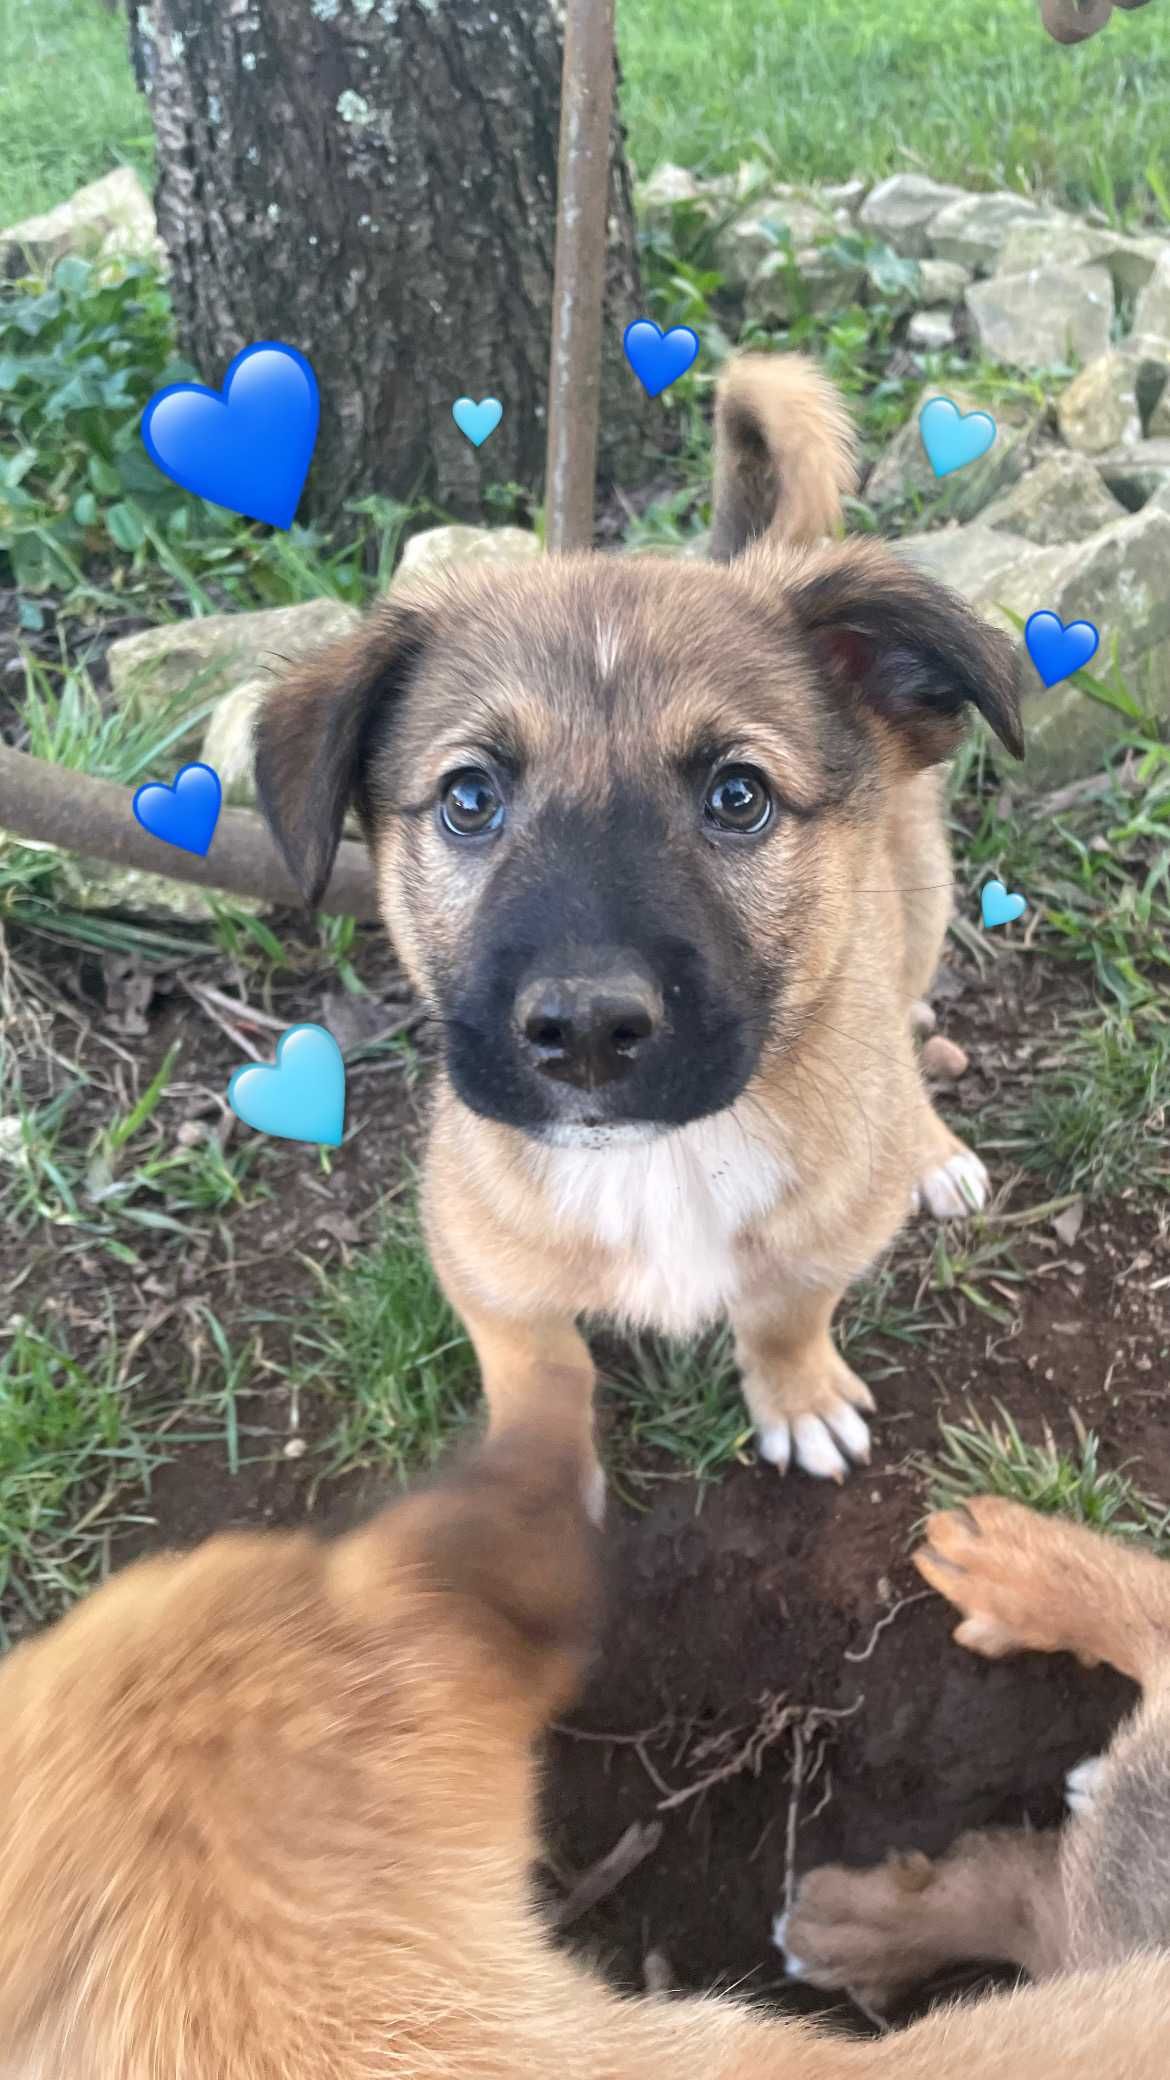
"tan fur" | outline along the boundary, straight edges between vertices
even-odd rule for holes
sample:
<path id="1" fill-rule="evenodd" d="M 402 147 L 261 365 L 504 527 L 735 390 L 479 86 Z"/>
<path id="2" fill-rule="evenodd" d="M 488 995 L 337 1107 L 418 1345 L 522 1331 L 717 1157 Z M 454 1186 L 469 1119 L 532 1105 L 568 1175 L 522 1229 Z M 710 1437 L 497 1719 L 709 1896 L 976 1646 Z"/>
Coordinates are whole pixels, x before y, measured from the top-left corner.
<path id="1" fill-rule="evenodd" d="M 1149 1958 L 932 2018 L 900 2037 L 852 2044 L 733 2002 L 694 1999 L 621 2001 L 547 1939 L 530 1897 L 530 1867 L 536 1855 L 534 1735 L 568 1697 L 587 1646 L 593 1598 L 591 1550 L 579 1507 L 571 1392 L 557 1374 L 542 1382 L 543 1431 L 510 1433 L 464 1468 L 330 1546 L 303 1534 L 227 1534 L 190 1555 L 140 1562 L 0 1667 L 0 2076 L 17 2080 L 776 2080 L 1163 2080 L 1170 2018 L 1170 1958 Z"/>
<path id="2" fill-rule="evenodd" d="M 520 568 L 464 567 L 397 589 L 358 633 L 298 670 L 269 700 L 258 734 L 259 793 L 289 858 L 311 892 L 327 873 L 346 801 L 355 794 L 372 845 L 385 921 L 420 994 L 442 1013 L 448 979 L 467 971 L 495 899 L 497 859 L 539 881 L 543 859 L 529 836 L 545 813 L 601 814 L 615 792 L 638 793 L 673 831 L 680 767 L 710 737 L 764 770 L 789 807 L 759 851 L 700 858 L 675 834 L 677 877 L 706 878 L 751 954 L 749 978 L 775 976 L 777 1002 L 755 1072 L 733 1105 L 648 1142 L 562 1149 L 470 1109 L 441 1070 L 424 1173 L 423 1212 L 435 1266 L 476 1347 L 493 1421 L 511 1420 L 548 1363 L 568 1365 L 580 1381 L 582 1435 L 588 1427 L 592 1365 L 574 1321 L 586 1311 L 685 1335 L 728 1313 L 743 1358 L 745 1395 L 767 1452 L 780 1459 L 789 1435 L 803 1464 L 840 1477 L 847 1454 L 864 1457 L 869 1391 L 833 1349 L 828 1327 L 841 1294 L 894 1236 L 921 1185 L 929 1198 L 953 1158 L 977 1167 L 928 1103 L 912 1041 L 911 1014 L 933 975 L 952 900 L 937 765 L 959 742 L 961 704 L 975 700 L 1018 751 L 1014 649 L 948 594 L 875 541 L 812 545 L 807 537 L 835 525 L 854 464 L 843 404 L 814 368 L 794 357 L 746 356 L 731 364 L 718 392 L 717 529 L 731 565 L 577 555 Z M 514 824 L 497 852 L 456 855 L 433 814 L 445 774 L 483 761 L 503 742 L 524 776 Z"/>
<path id="3" fill-rule="evenodd" d="M 716 462 L 712 556 L 726 562 L 751 540 L 766 533 L 777 543 L 812 543 L 839 532 L 843 521 L 842 498 L 857 489 L 857 437 L 840 395 L 812 364 L 798 356 L 764 357 L 744 355 L 731 360 L 719 384 L 716 401 Z"/>
<path id="4" fill-rule="evenodd" d="M 848 1986 L 876 2007 L 885 2007 L 918 1979 L 960 1959 L 985 1958 L 1017 1965 L 1037 1978 L 1113 1965 L 1138 1954 L 1165 1954 L 1170 1947 L 1170 1566 L 1121 1542 L 990 1495 L 931 1518 L 916 1563 L 924 1578 L 964 1613 L 954 1637 L 971 1651 L 993 1658 L 1024 1650 L 1074 1653 L 1084 1664 L 1107 1662 L 1144 1686 L 1144 1703 L 1097 1765 L 1089 1801 L 1059 1834 L 970 1834 L 934 1865 L 919 1856 L 911 1889 L 903 1881 L 903 1858 L 869 1871 L 826 1865 L 804 1878 L 782 1934 L 798 1977 L 824 1987 Z M 1170 2053 L 1170 2014 L 1161 2026 Z"/>

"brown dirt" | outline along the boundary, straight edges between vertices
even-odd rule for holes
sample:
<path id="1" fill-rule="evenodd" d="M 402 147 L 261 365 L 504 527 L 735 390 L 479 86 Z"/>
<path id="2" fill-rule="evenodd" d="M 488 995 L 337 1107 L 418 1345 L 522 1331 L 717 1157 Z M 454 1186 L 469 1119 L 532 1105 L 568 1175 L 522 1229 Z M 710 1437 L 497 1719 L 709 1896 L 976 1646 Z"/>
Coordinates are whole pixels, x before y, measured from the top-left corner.
<path id="1" fill-rule="evenodd" d="M 937 1449 L 939 1416 L 1007 1407 L 1027 1437 L 1072 1442 L 1071 1408 L 1101 1435 L 1105 1464 L 1139 1459 L 1142 1485 L 1170 1499 L 1170 1433 L 1165 1388 L 1170 1337 L 1170 1237 L 1156 1207 L 1127 1201 L 1091 1205 L 1072 1248 L 1059 1244 L 1048 1221 L 1019 1231 L 1017 1263 L 1027 1276 L 986 1294 L 1010 1319 L 992 1317 L 957 1291 L 942 1297 L 939 1329 L 917 1344 L 878 1340 L 866 1363 L 881 1401 L 873 1464 L 839 1490 L 746 1463 L 706 1490 L 661 1474 L 640 1510 L 613 1496 L 607 1543 L 611 1612 L 591 1680 L 569 1727 L 550 1736 L 545 1807 L 551 1869 L 563 1885 L 611 1848 L 623 1830 L 740 1746 L 770 1699 L 841 1715 L 808 1732 L 794 1838 L 797 1871 L 826 1858 L 873 1859 L 893 1844 L 939 1851 L 962 1827 L 1058 1820 L 1064 1770 L 1101 1746 L 1129 1700 L 1124 1683 L 1056 1660 L 986 1666 L 950 1644 L 948 1613 L 930 1597 L 906 1605 L 874 1636 L 879 1621 L 921 1586 L 907 1559 L 924 1496 L 913 1456 Z M 333 1263 L 363 1245 L 377 1203 L 416 1144 L 426 1085 L 383 1067 L 350 1075 L 350 1119 L 360 1127 L 324 1176 L 316 1154 L 286 1143 L 267 1160 L 272 1197 L 230 1221 L 232 1263 L 212 1222 L 182 1247 L 165 1235 L 136 1238 L 137 1268 L 82 1250 L 60 1277 L 60 1237 L 0 1245 L 0 1277 L 27 1271 L 20 1307 L 56 1307 L 83 1339 L 109 1293 L 123 1337 L 159 1306 L 173 1309 L 144 1348 L 148 1385 L 183 1354 L 186 1300 L 208 1291 L 227 1328 L 256 1334 L 255 1314 L 305 1309 L 313 1291 L 302 1256 Z M 668 1811 L 658 1849 L 572 1932 L 620 1983 L 637 1986 L 647 1951 L 664 1950 L 679 1986 L 730 1984 L 775 1998 L 783 1987 L 768 1928 L 785 1895 L 795 1742 L 789 1729 L 744 1773 Z M 193 1539 L 229 1522 L 300 1522 L 310 1511 L 315 1459 L 284 1457 L 289 1401 L 280 1377 L 285 1331 L 260 1325 L 272 1385 L 245 1405 L 246 1462 L 233 1478 L 220 1443 L 187 1446 L 155 1482 L 153 1522 L 116 1554 Z M 956 1109 L 974 1119 L 1008 1074 L 1025 1074 L 1068 1002 L 1070 985 L 1040 963 L 1004 959 L 981 981 L 962 964 L 944 984 L 941 1022 L 975 1057 Z M 174 1034 L 182 1034 L 186 1114 L 213 1113 L 239 1054 L 177 989 L 148 1005 L 145 1034 L 121 1040 L 144 1083 Z M 94 964 L 37 949 L 32 957 L 95 1032 L 118 1021 Z M 282 1019 L 325 1018 L 329 978 L 312 962 L 268 1004 Z M 386 1001 L 397 983 L 392 964 L 367 936 L 360 971 Z M 371 1494 L 369 1480 L 323 1488 L 312 1506 L 316 1520 Z M 901 1293 L 911 1299 L 923 1262 L 921 1234 L 903 1247 Z M 1050 1196 L 1045 1179 L 1020 1179 L 1010 1193 L 1012 1212 Z M 329 1423 L 327 1410 L 302 1410 L 310 1447 Z M 786 2002 L 808 2006 L 814 1997 L 782 1989 Z"/>

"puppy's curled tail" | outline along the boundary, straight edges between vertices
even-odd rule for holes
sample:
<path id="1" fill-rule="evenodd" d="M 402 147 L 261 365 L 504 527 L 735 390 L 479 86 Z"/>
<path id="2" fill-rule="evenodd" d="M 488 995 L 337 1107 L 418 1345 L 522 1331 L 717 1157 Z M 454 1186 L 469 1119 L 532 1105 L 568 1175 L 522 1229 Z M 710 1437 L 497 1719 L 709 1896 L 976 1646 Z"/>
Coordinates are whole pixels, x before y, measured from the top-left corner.
<path id="1" fill-rule="evenodd" d="M 842 497 L 856 488 L 858 442 L 842 396 L 807 357 L 797 355 L 743 354 L 729 361 L 716 391 L 714 497 L 711 555 L 714 561 L 729 562 L 765 533 L 776 543 L 811 544 L 837 532 L 842 522 Z"/>

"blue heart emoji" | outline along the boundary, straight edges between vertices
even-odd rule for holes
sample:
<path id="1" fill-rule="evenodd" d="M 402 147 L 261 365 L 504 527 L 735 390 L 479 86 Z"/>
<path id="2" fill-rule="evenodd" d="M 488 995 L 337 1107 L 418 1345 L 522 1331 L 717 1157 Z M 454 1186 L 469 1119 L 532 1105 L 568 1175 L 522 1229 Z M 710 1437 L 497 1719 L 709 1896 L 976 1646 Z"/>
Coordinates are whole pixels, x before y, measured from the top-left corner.
<path id="1" fill-rule="evenodd" d="M 478 403 L 466 396 L 458 398 L 452 407 L 452 416 L 459 430 L 477 447 L 481 446 L 500 423 L 503 415 L 503 407 L 500 401 L 492 397 L 484 398 Z"/>
<path id="2" fill-rule="evenodd" d="M 981 902 L 982 918 L 985 928 L 990 929 L 1013 921 L 1021 915 L 1027 907 L 1025 898 L 1017 893 L 1008 893 L 999 879 L 994 879 L 985 884 L 981 892 Z"/>
<path id="3" fill-rule="evenodd" d="M 152 397 L 142 417 L 142 439 L 151 459 L 159 469 L 189 492 L 248 517 L 287 531 L 295 517 L 315 444 L 319 420 L 319 394 L 312 367 L 298 351 L 277 342 L 262 342 L 245 349 L 230 363 L 221 393 L 197 384 L 173 384 Z"/>
<path id="4" fill-rule="evenodd" d="M 630 322 L 625 329 L 623 344 L 628 363 L 650 397 L 657 396 L 688 370 L 697 357 L 700 343 L 697 333 L 688 326 L 675 326 L 664 335 L 656 323 L 645 318 Z"/>
<path id="5" fill-rule="evenodd" d="M 277 1042 L 275 1066 L 249 1065 L 236 1070 L 228 1083 L 228 1105 L 244 1123 L 273 1136 L 334 1146 L 342 1141 L 345 1103 L 345 1064 L 337 1041 L 326 1029 L 308 1022 L 288 1029 Z"/>
<path id="6" fill-rule="evenodd" d="M 219 777 L 213 768 L 201 762 L 193 762 L 180 767 L 172 784 L 148 783 L 138 788 L 133 798 L 133 813 L 141 825 L 155 837 L 186 851 L 205 856 L 209 850 L 220 812 L 222 793 Z"/>
<path id="7" fill-rule="evenodd" d="M 1025 643 L 1030 656 L 1045 686 L 1050 687 L 1073 674 L 1091 659 L 1099 647 L 1099 635 L 1095 626 L 1087 621 L 1075 621 L 1065 626 L 1054 612 L 1040 611 L 1030 616 L 1025 626 Z"/>
<path id="8" fill-rule="evenodd" d="M 919 426 L 922 443 L 935 475 L 942 477 L 976 460 L 990 449 L 995 440 L 997 431 L 994 419 L 987 412 L 973 411 L 963 414 L 949 398 L 940 396 L 927 401 L 919 415 Z"/>

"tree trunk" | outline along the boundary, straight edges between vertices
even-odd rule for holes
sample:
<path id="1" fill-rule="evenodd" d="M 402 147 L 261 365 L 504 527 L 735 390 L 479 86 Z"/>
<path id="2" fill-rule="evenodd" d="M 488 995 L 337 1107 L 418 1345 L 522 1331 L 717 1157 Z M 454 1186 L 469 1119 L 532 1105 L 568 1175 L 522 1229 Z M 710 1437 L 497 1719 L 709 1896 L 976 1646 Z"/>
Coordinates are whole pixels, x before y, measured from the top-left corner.
<path id="1" fill-rule="evenodd" d="M 297 347 L 313 365 L 321 394 L 321 430 L 300 516 L 334 525 L 346 500 L 376 492 L 406 502 L 428 497 L 458 518 L 479 518 L 485 487 L 513 483 L 538 488 L 544 472 L 563 23 L 558 0 L 150 0 L 130 10 L 134 59 L 149 96 L 157 142 L 159 227 L 174 267 L 172 285 L 181 350 L 214 388 L 243 346 L 269 338 Z M 622 356 L 622 329 L 642 309 L 629 182 L 616 115 L 612 136 L 599 476 L 603 482 L 635 483 L 652 467 L 660 422 Z M 479 450 L 455 427 L 450 409 L 460 395 L 499 398 L 504 418 Z"/>

